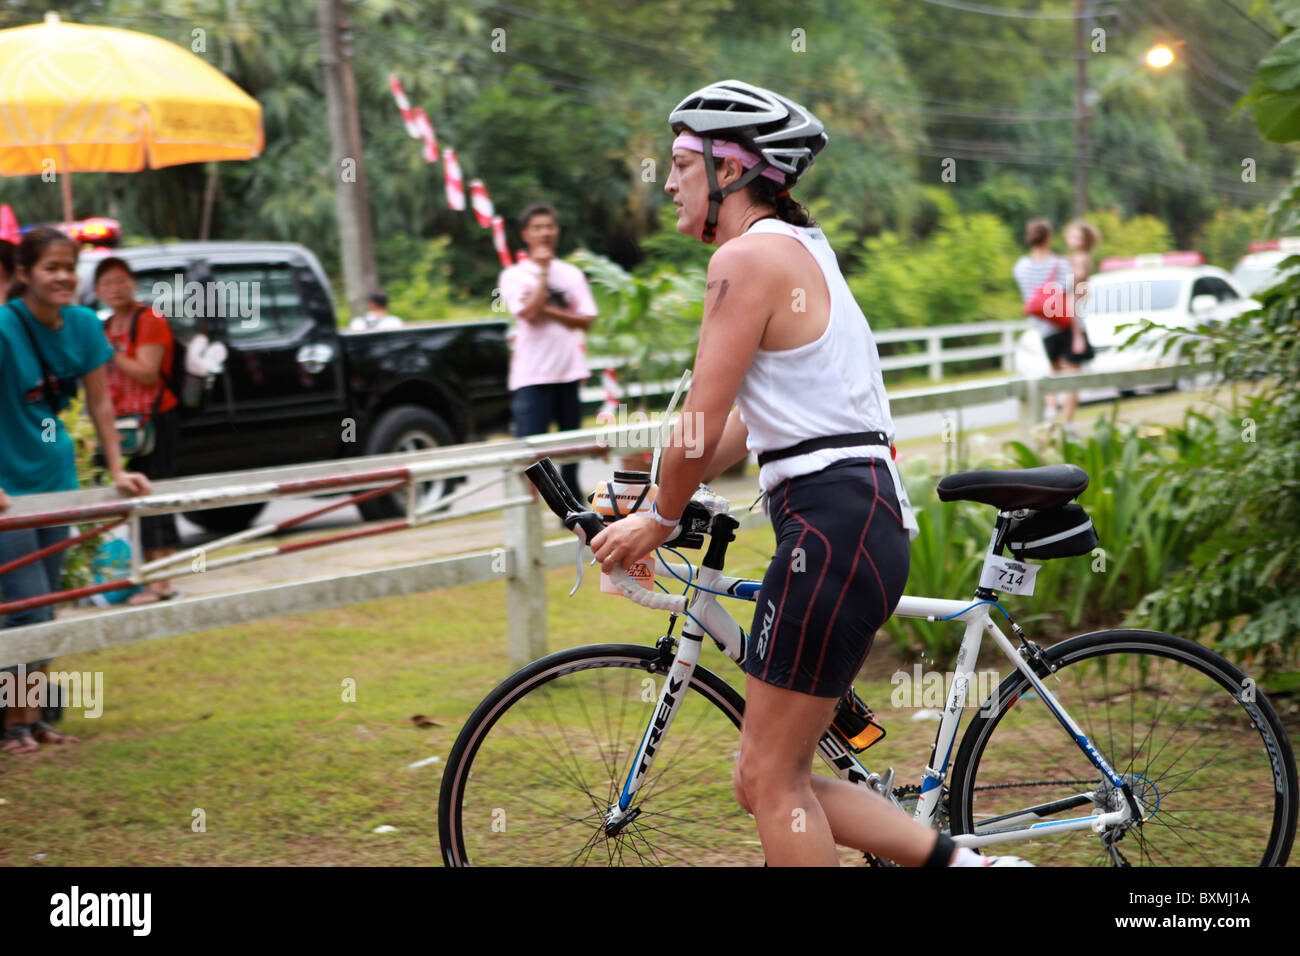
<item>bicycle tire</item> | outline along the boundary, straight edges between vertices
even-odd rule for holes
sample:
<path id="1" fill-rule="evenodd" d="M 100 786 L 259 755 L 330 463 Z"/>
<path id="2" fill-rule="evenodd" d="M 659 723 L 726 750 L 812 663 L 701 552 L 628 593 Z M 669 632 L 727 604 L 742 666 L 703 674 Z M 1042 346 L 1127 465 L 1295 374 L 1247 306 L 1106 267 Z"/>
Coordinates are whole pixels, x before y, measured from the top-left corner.
<path id="1" fill-rule="evenodd" d="M 1052 838 L 999 844 L 988 852 L 1014 853 L 1040 865 L 1286 865 L 1296 831 L 1297 770 L 1290 742 L 1274 709 L 1242 672 L 1221 656 L 1189 640 L 1150 630 L 1111 630 L 1077 636 L 1046 649 L 1034 669 L 1115 771 L 1125 778 L 1150 811 L 1140 826 L 1125 831 L 1114 844 L 1123 856 L 1117 860 L 1090 829 Z M 951 792 L 953 834 L 974 833 L 976 819 L 995 829 L 993 818 L 1087 791 L 1097 795 L 1106 809 L 1118 809 L 1119 793 L 1103 783 L 1102 777 L 1041 701 L 1016 703 L 1032 687 L 1018 669 L 1001 682 L 966 730 L 954 766 Z M 1129 744 L 1116 734 L 1112 704 L 1128 722 Z M 1111 670 L 1127 669 L 1130 683 L 1111 682 Z M 1106 707 L 1106 722 L 1098 721 L 1090 696 Z M 1046 678 L 1051 664 L 1063 685 Z M 1067 813 L 1067 817 L 1095 812 L 1091 807 Z M 1027 776 L 1051 776 L 1056 780 L 1022 780 Z M 1185 806 L 1189 797 L 1206 805 Z"/>
<path id="2" fill-rule="evenodd" d="M 655 706 L 661 678 L 670 664 L 655 648 L 639 645 L 593 645 L 561 651 L 534 662 L 504 681 L 483 700 L 463 727 L 447 761 L 439 798 L 439 834 L 444 865 L 579 865 L 762 864 L 756 825 L 734 800 L 731 783 L 744 699 L 720 677 L 697 665 L 673 723 L 632 805 L 641 815 L 613 838 L 603 833 L 603 816 L 620 791 Z M 543 734 L 553 727 L 561 733 L 562 747 L 548 746 Z M 647 678 L 655 682 L 651 693 L 643 683 Z M 598 728 L 592 714 L 604 719 Z M 617 727 L 610 725 L 617 710 Z"/>

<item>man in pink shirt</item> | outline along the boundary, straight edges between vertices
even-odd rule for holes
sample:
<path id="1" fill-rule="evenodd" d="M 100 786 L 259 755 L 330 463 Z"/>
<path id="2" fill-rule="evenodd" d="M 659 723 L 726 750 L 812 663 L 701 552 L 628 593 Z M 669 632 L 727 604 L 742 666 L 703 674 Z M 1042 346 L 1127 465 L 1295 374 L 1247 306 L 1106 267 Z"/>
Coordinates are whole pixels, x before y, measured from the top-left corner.
<path id="1" fill-rule="evenodd" d="M 555 257 L 554 249 L 560 232 L 555 211 L 548 203 L 527 206 L 519 219 L 521 235 L 528 251 L 528 259 L 504 269 L 498 282 L 503 300 L 517 322 L 508 380 L 515 437 L 522 437 L 547 432 L 554 421 L 561 431 L 577 429 L 581 422 L 580 385 L 590 374 L 585 361 L 584 335 L 598 312 L 582 270 Z M 577 482 L 577 463 L 561 467 L 563 477 L 576 496 L 585 497 Z"/>

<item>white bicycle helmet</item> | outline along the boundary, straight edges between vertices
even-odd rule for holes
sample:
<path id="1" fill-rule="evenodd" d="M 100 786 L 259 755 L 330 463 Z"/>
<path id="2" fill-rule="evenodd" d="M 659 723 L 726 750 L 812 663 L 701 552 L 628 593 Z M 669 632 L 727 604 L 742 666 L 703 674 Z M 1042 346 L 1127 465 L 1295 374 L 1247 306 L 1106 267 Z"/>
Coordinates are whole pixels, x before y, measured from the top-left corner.
<path id="1" fill-rule="evenodd" d="M 687 128 L 700 136 L 703 145 L 710 204 L 703 237 L 706 242 L 713 242 L 720 203 L 725 196 L 743 187 L 770 167 L 784 173 L 786 187 L 793 185 L 811 165 L 828 140 L 822 123 L 807 109 L 780 94 L 737 80 L 724 80 L 702 88 L 686 96 L 670 114 L 669 121 L 675 134 Z M 738 143 L 760 156 L 760 162 L 723 190 L 717 184 L 711 145 L 714 138 Z"/>

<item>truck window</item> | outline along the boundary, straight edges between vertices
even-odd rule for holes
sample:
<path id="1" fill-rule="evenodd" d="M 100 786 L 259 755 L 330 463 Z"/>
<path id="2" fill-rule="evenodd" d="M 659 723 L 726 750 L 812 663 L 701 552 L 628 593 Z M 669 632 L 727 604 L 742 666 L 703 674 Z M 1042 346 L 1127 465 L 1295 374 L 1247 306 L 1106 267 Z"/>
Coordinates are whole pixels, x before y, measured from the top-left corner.
<path id="1" fill-rule="evenodd" d="M 290 266 L 278 264 L 262 265 L 214 265 L 212 267 L 211 295 L 212 304 L 226 320 L 227 333 L 232 340 L 252 340 L 268 338 L 289 338 L 299 333 L 313 322 L 303 306 L 301 293 Z"/>

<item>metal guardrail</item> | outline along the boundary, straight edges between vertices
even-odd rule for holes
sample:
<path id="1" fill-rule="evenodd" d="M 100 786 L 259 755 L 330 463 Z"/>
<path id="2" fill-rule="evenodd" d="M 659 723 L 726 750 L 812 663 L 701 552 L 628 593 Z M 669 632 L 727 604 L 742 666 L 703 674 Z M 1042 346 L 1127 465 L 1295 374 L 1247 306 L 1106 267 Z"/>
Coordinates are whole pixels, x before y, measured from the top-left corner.
<path id="1" fill-rule="evenodd" d="M 571 537 L 544 543 L 542 533 L 542 508 L 520 470 L 543 455 L 560 462 L 650 449 L 644 424 L 551 434 L 517 440 L 448 447 L 435 450 L 212 475 L 157 482 L 152 496 L 122 500 L 110 487 L 13 498 L 13 507 L 0 516 L 0 531 L 126 516 L 135 524 L 140 516 L 267 500 L 274 497 L 385 488 L 403 471 L 407 485 L 477 469 L 498 469 L 506 500 L 474 511 L 504 510 L 505 548 L 218 595 L 178 599 L 0 631 L 0 666 L 12 666 L 35 660 L 407 594 L 505 578 L 507 586 L 509 658 L 518 667 L 546 653 L 545 570 L 572 562 L 575 545 Z M 1021 428 L 1025 433 L 1042 420 L 1042 379 L 1018 379 L 896 394 L 889 399 L 894 416 L 948 410 L 1015 398 L 1021 403 Z M 1074 373 L 1050 378 L 1052 390 L 1105 387 L 1120 388 L 1169 385 L 1212 369 L 1207 363 L 1109 373 Z M 426 520 L 450 520 L 472 512 L 453 512 Z M 764 519 L 760 512 L 746 516 L 745 524 Z"/>

